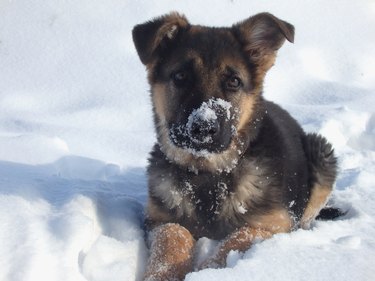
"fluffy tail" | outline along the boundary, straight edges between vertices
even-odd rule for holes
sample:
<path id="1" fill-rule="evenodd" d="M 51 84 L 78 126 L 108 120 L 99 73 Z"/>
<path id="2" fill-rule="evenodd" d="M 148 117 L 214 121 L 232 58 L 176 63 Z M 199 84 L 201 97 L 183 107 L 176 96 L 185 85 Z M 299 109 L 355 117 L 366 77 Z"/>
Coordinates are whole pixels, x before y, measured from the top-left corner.
<path id="1" fill-rule="evenodd" d="M 334 151 L 331 144 L 323 137 L 320 135 L 314 133 L 312 134 L 307 134 L 306 136 L 305 147 L 306 155 L 310 164 L 311 172 L 311 183 L 316 182 L 323 186 L 332 186 L 336 178 L 337 174 L 337 159 L 334 154 Z"/>
<path id="2" fill-rule="evenodd" d="M 331 144 L 323 137 L 317 134 L 307 134 L 304 143 L 304 147 L 307 159 L 309 164 L 311 193 L 309 203 L 302 219 L 302 223 L 303 227 L 307 227 L 314 218 L 322 220 L 331 220 L 343 215 L 345 214 L 338 208 L 324 206 L 332 190 L 337 174 L 337 159 L 334 154 L 334 151 Z"/>

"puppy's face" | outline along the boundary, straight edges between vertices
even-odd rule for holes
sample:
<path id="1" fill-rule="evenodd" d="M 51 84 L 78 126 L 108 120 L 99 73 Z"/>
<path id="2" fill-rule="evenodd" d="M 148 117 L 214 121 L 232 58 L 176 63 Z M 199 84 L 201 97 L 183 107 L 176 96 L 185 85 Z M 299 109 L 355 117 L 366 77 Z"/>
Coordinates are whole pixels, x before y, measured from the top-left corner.
<path id="1" fill-rule="evenodd" d="M 155 121 L 160 147 L 169 159 L 181 165 L 196 170 L 218 171 L 229 170 L 235 166 L 237 160 L 246 149 L 251 137 L 255 134 L 257 110 L 260 106 L 260 97 L 264 75 L 273 64 L 276 52 L 286 38 L 293 41 L 293 27 L 269 14 L 260 14 L 230 28 L 214 28 L 190 25 L 184 17 L 177 14 L 171 14 L 133 28 L 133 37 L 139 56 L 148 69 L 154 112 Z"/>
<path id="2" fill-rule="evenodd" d="M 159 123 L 163 123 L 167 128 L 170 141 L 174 145 L 200 155 L 207 153 L 220 153 L 228 148 L 232 140 L 236 136 L 239 117 L 239 108 L 243 100 L 250 98 L 255 101 L 256 97 L 253 93 L 252 71 L 254 67 L 247 63 L 241 51 L 241 46 L 228 30 L 218 30 L 193 26 L 188 31 L 180 34 L 181 43 L 175 45 L 155 66 L 150 77 L 156 116 Z"/>

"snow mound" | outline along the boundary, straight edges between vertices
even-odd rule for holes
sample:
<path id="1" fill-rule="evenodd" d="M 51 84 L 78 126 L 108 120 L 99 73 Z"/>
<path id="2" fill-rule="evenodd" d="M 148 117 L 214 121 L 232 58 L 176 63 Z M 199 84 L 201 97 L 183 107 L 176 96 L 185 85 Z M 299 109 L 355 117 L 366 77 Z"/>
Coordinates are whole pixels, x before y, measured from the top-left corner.
<path id="1" fill-rule="evenodd" d="M 51 280 L 106 280 L 120 276 L 129 280 L 140 277 L 143 272 L 147 253 L 144 241 L 144 233 L 142 228 L 143 216 L 143 203 L 146 197 L 144 171 L 136 173 L 131 171 L 123 172 L 99 161 L 77 157 L 67 157 L 47 165 L 32 166 L 0 161 L 0 222 L 7 231 L 0 231 L 0 240 L 7 241 L 0 250 L 4 267 L 0 272 L 3 280 L 31 280 L 47 278 Z M 134 188 L 142 190 L 139 194 L 126 187 L 133 181 Z M 74 174 L 66 170 L 75 168 Z M 132 198 L 126 194 L 132 194 Z"/>

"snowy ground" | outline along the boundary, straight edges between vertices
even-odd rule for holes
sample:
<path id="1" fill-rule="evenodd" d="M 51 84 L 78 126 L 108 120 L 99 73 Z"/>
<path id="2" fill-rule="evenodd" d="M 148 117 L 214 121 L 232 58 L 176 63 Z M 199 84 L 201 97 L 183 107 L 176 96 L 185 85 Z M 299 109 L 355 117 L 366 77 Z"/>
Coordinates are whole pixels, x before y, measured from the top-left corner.
<path id="1" fill-rule="evenodd" d="M 236 0 L 206 1 L 197 0 L 177 1 L 114 0 L 100 1 L 84 0 L 80 1 L 2 0 L 0 6 L 0 280 L 140 280 L 148 253 L 143 240 L 142 211 L 147 195 L 145 172 L 147 154 L 155 140 L 145 72 L 135 53 L 131 37 L 131 29 L 136 24 L 172 10 L 184 12 L 193 24 L 228 25 L 261 11 L 269 11 L 296 26 L 296 44 L 287 44 L 281 49 L 275 66 L 268 75 L 265 90 L 266 97 L 283 105 L 299 120 L 306 130 L 322 133 L 333 143 L 340 160 L 340 173 L 333 199 L 336 205 L 348 211 L 346 216 L 337 221 L 317 222 L 311 230 L 278 235 L 253 247 L 244 254 L 232 253 L 228 260 L 228 269 L 206 270 L 189 274 L 185 280 L 375 280 L 375 45 L 375 2 L 371 0 L 261 1 Z M 199 255 L 203 255 L 212 248 L 214 241 L 201 239 Z"/>

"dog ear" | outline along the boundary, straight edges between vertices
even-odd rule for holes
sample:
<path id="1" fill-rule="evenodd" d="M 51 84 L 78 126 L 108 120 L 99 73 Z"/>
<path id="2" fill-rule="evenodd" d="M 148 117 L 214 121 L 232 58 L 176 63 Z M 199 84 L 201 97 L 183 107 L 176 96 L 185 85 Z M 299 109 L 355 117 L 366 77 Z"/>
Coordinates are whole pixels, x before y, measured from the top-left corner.
<path id="1" fill-rule="evenodd" d="M 162 51 L 168 48 L 170 45 L 176 38 L 181 30 L 186 29 L 189 25 L 189 23 L 185 17 L 186 16 L 181 15 L 176 12 L 171 13 L 163 16 L 150 21 L 143 24 L 137 25 L 133 28 L 132 34 L 134 43 L 139 56 L 142 63 L 146 65 L 152 62 L 160 53 Z"/>
<path id="2" fill-rule="evenodd" d="M 294 42 L 294 26 L 282 20 L 281 20 L 269 13 L 261 13 L 247 19 L 233 26 L 234 33 L 238 40 L 243 44 L 245 52 L 249 54 L 251 61 L 257 64 L 267 64 L 267 69 L 272 66 L 277 50 L 280 48 L 286 39 L 290 42 Z"/>

